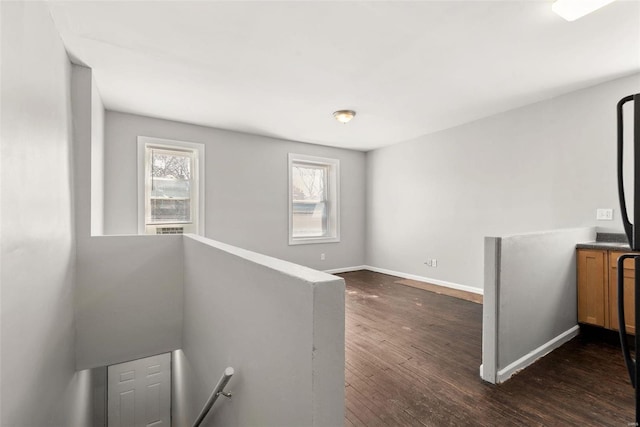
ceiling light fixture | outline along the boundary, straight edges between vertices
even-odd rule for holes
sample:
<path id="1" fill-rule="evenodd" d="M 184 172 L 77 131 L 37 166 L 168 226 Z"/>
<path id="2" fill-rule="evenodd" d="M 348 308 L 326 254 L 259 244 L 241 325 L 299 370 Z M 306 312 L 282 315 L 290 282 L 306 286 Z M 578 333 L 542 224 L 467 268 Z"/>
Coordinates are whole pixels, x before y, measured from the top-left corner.
<path id="1" fill-rule="evenodd" d="M 568 21 L 574 21 L 613 2 L 615 0 L 556 0 L 552 6 L 552 10 L 558 15 Z"/>
<path id="2" fill-rule="evenodd" d="M 356 114 L 356 112 L 352 110 L 338 110 L 333 113 L 333 116 L 340 122 L 344 124 L 348 123 L 349 121 L 353 119 Z"/>

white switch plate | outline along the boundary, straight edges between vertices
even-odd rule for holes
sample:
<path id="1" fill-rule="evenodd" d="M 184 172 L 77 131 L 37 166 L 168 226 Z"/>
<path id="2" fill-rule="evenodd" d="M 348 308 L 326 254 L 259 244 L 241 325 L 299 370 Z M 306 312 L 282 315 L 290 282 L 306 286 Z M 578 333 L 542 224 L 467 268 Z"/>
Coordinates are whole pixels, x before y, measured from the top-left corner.
<path id="1" fill-rule="evenodd" d="M 599 220 L 613 220 L 613 209 L 607 208 L 609 209 L 605 209 L 599 208 L 596 213 L 596 219 Z"/>

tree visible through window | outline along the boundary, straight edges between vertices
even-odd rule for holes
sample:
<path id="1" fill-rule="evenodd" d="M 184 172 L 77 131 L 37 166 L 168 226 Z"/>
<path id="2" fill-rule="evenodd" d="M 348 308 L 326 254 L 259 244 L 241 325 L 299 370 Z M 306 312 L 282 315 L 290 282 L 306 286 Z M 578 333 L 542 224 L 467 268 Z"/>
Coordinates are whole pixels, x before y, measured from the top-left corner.
<path id="1" fill-rule="evenodd" d="M 150 158 L 151 168 L 150 172 L 151 186 L 149 198 L 149 208 L 147 224 L 174 223 L 192 223 L 191 197 L 192 187 L 193 152 L 171 151 L 151 148 Z"/>
<path id="2" fill-rule="evenodd" d="M 204 235 L 204 200 L 205 196 L 204 185 L 204 173 L 205 145 L 201 143 L 178 141 L 138 135 L 138 233 L 143 234 L 173 234 L 192 233 Z"/>
<path id="3" fill-rule="evenodd" d="M 338 176 L 339 161 L 335 159 L 330 159 L 294 154 L 289 154 L 289 244 L 326 243 L 339 241 Z"/>
<path id="4" fill-rule="evenodd" d="M 293 203 L 292 214 L 293 228 L 292 233 L 293 237 L 317 237 L 326 236 L 327 232 L 327 218 L 326 167 L 322 166 L 318 166 L 295 164 L 292 168 L 292 181 Z"/>

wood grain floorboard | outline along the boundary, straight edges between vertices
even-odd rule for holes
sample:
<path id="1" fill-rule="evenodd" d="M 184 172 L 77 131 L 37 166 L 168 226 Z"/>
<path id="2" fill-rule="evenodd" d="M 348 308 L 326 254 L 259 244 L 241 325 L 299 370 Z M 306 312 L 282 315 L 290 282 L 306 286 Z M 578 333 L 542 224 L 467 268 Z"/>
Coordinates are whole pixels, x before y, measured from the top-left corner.
<path id="1" fill-rule="evenodd" d="M 436 293 L 455 297 L 459 299 L 462 299 L 482 304 L 483 300 L 483 296 L 478 294 L 473 293 L 456 289 L 449 288 L 425 282 L 408 279 L 395 280 L 395 283 L 400 285 L 409 286 Z"/>
<path id="2" fill-rule="evenodd" d="M 413 426 L 417 427 L 464 426 L 625 426 L 634 419 L 633 391 L 629 383 L 619 346 L 590 336 L 582 335 L 569 342 L 501 385 L 491 385 L 480 380 L 482 306 L 476 303 L 395 283 L 399 278 L 369 271 L 360 271 L 341 274 L 346 282 L 346 342 L 345 387 L 346 401 L 345 426 Z"/>

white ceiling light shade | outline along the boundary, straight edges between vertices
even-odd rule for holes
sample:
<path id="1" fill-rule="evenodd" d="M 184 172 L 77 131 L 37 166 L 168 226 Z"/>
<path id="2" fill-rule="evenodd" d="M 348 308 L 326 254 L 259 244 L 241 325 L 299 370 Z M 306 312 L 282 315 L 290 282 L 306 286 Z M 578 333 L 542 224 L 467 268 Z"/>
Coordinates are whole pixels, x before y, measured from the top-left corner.
<path id="1" fill-rule="evenodd" d="M 558 15 L 568 21 L 574 21 L 607 5 L 613 2 L 615 0 L 556 0 L 552 6 L 552 10 Z"/>
<path id="2" fill-rule="evenodd" d="M 337 120 L 342 123 L 345 124 L 352 120 L 356 114 L 356 112 L 352 110 L 338 110 L 333 113 L 333 115 L 336 119 Z"/>

